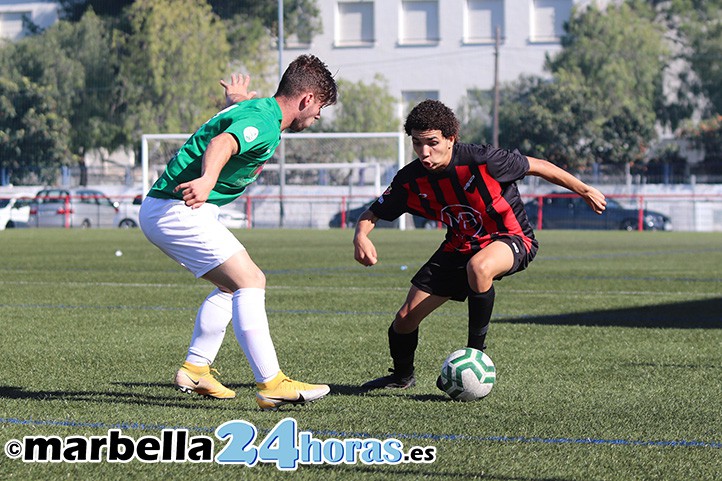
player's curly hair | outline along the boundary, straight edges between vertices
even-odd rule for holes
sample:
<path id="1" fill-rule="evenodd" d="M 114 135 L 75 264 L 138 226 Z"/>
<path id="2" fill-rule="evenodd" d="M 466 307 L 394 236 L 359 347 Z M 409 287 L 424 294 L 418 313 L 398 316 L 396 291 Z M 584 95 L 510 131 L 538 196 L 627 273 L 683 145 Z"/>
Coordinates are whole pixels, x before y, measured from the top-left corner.
<path id="1" fill-rule="evenodd" d="M 441 102 L 436 100 L 427 99 L 415 106 L 407 116 L 404 126 L 405 131 L 407 135 L 411 135 L 412 130 L 422 131 L 433 130 L 440 130 L 445 139 L 453 136 L 458 139 L 459 134 L 460 124 L 453 111 Z"/>
<path id="2" fill-rule="evenodd" d="M 322 102 L 324 106 L 335 104 L 337 100 L 337 86 L 332 74 L 328 69 L 325 63 L 315 56 L 311 55 L 301 55 L 289 64 L 282 77 L 275 95 L 273 96 L 293 97 L 307 91 L 312 91 L 317 98 Z"/>

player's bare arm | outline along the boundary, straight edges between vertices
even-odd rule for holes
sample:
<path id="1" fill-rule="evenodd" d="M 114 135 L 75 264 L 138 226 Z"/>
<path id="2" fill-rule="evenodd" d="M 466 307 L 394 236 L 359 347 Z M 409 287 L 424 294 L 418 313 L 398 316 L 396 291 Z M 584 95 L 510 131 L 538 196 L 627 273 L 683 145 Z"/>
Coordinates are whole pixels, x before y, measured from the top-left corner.
<path id="1" fill-rule="evenodd" d="M 527 156 L 529 163 L 529 174 L 538 176 L 548 181 L 565 188 L 581 196 L 595 213 L 600 214 L 605 210 L 606 204 L 606 200 L 604 194 L 597 189 L 588 185 L 564 170 L 560 168 L 548 161 Z"/>
<path id="2" fill-rule="evenodd" d="M 220 84 L 224 87 L 226 99 L 226 107 L 253 98 L 257 95 L 257 91 L 252 91 L 248 92 L 248 88 L 250 81 L 250 76 L 241 74 L 232 74 L 229 83 L 224 80 L 220 80 Z"/>
<path id="3" fill-rule="evenodd" d="M 181 191 L 186 205 L 193 208 L 199 208 L 208 198 L 219 177 L 221 171 L 233 155 L 237 154 L 239 149 L 238 143 L 234 137 L 227 133 L 222 133 L 211 140 L 203 157 L 202 175 L 198 178 L 178 185 L 173 192 Z"/>
<path id="4" fill-rule="evenodd" d="M 355 260 L 365 266 L 371 266 L 377 263 L 377 253 L 374 245 L 368 237 L 368 235 L 374 228 L 379 218 L 369 210 L 367 210 L 360 215 L 357 223 L 353 242 L 355 250 L 354 254 Z"/>

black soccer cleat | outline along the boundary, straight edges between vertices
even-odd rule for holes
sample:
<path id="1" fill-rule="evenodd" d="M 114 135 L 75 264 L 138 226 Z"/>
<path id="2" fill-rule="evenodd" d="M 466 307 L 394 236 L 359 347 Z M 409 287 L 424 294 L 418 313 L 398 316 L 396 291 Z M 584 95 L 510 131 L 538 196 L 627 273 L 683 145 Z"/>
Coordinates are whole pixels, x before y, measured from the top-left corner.
<path id="1" fill-rule="evenodd" d="M 385 376 L 374 379 L 363 384 L 361 388 L 365 390 L 384 389 L 406 389 L 415 386 L 416 382 L 414 372 L 406 376 L 398 376 L 393 369 L 389 369 L 390 375 Z"/>

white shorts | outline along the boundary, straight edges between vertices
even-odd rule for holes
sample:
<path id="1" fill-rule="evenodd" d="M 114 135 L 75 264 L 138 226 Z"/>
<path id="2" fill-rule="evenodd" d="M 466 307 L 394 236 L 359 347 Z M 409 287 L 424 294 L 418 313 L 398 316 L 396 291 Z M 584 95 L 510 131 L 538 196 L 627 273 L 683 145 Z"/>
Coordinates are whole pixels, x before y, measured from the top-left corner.
<path id="1" fill-rule="evenodd" d="M 146 197 L 141 206 L 139 214 L 140 227 L 146 237 L 166 254 L 191 272 L 198 278 L 220 265 L 235 254 L 245 249 L 239 241 L 218 219 L 220 208 L 214 204 L 204 203 L 200 208 L 192 209 L 181 200 Z"/>

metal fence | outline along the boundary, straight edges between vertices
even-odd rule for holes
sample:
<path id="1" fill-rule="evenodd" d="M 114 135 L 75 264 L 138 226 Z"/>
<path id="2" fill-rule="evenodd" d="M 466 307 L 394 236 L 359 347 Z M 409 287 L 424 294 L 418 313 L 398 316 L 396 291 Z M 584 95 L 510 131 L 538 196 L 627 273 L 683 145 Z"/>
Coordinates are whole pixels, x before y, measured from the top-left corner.
<path id="1" fill-rule="evenodd" d="M 544 194 L 524 194 L 523 198 L 527 204 L 527 212 L 534 213 L 542 206 L 542 214 L 531 220 L 536 229 L 552 228 L 705 231 L 722 231 L 722 194 L 663 194 L 609 195 L 610 205 L 605 214 L 597 215 L 576 195 Z M 249 228 L 326 228 L 333 227 L 346 228 L 354 225 L 361 208 L 374 198 L 369 196 L 348 195 L 248 195 L 240 198 L 229 207 L 245 212 Z M 546 224 L 544 218 L 544 202 L 562 198 L 575 201 L 571 208 L 567 202 L 565 215 L 560 215 L 559 209 L 547 212 Z M 402 225 L 412 230 L 415 224 L 408 215 Z M 556 215 L 562 222 L 553 223 L 551 215 Z"/>

